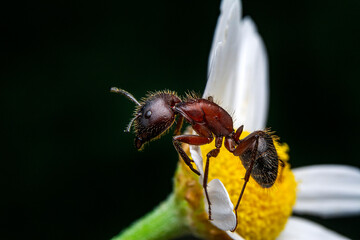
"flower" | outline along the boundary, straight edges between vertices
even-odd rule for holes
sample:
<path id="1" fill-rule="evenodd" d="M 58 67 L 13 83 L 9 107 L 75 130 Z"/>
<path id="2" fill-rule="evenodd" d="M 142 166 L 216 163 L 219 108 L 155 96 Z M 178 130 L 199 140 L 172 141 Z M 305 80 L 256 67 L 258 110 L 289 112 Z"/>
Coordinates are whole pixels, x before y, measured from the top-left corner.
<path id="1" fill-rule="evenodd" d="M 242 185 L 245 170 L 240 161 L 225 149 L 221 149 L 219 155 L 211 160 L 208 183 L 208 189 L 213 220 L 209 221 L 207 212 L 208 208 L 202 185 L 203 175 L 203 158 L 213 147 L 212 143 L 200 147 L 184 145 L 184 149 L 190 154 L 200 173 L 200 177 L 193 173 L 180 158 L 174 180 L 174 191 L 167 199 L 151 212 L 120 233 L 112 240 L 147 239 L 169 239 L 188 234 L 192 234 L 204 239 L 307 239 L 344 239 L 346 238 L 317 224 L 301 218 L 291 216 L 292 211 L 327 217 L 360 214 L 360 170 L 351 166 L 333 165 L 312 166 L 291 170 L 289 163 L 280 169 L 275 185 L 269 189 L 263 189 L 250 178 L 238 210 L 238 227 L 235 233 L 230 231 L 237 225 L 233 209 Z M 234 129 L 243 124 L 247 132 L 243 133 L 242 137 L 254 130 L 265 128 L 268 104 L 268 70 L 266 50 L 253 22 L 249 17 L 241 19 L 241 3 L 237 0 L 223 0 L 221 7 L 221 14 L 218 21 L 209 60 L 208 82 L 203 97 L 211 96 L 234 117 Z M 288 145 L 280 143 L 274 138 L 279 157 L 284 163 L 288 161 Z"/>
<path id="2" fill-rule="evenodd" d="M 360 172 L 357 168 L 339 165 L 321 165 L 294 169 L 295 179 L 299 184 L 297 190 L 297 201 L 294 209 L 296 184 L 292 173 L 287 166 L 279 176 L 274 190 L 265 191 L 254 182 L 249 181 L 245 194 L 238 210 L 239 220 L 239 226 L 236 233 L 226 232 L 234 239 L 273 239 L 279 235 L 279 239 L 290 239 L 295 236 L 299 239 L 344 239 L 344 237 L 310 221 L 296 217 L 291 217 L 287 223 L 293 207 L 294 212 L 311 214 L 328 217 L 335 216 L 341 216 L 360 213 Z M 241 5 L 238 0 L 223 0 L 211 51 L 209 61 L 208 81 L 203 97 L 213 96 L 214 100 L 229 112 L 233 113 L 235 130 L 243 123 L 247 131 L 252 131 L 265 128 L 268 104 L 268 75 L 266 50 L 253 21 L 247 17 L 241 20 Z M 241 165 L 238 160 L 224 149 L 220 153 L 217 158 L 211 161 L 208 187 L 213 223 L 217 227 L 226 231 L 234 228 L 235 216 L 232 210 L 240 188 L 239 179 L 245 175 L 245 169 Z M 198 169 L 202 170 L 206 154 L 214 147 L 207 145 L 199 147 L 190 146 L 191 155 Z M 287 161 L 287 145 L 276 144 L 279 157 L 282 161 Z M 208 210 L 207 202 L 204 198 L 205 210 Z"/>

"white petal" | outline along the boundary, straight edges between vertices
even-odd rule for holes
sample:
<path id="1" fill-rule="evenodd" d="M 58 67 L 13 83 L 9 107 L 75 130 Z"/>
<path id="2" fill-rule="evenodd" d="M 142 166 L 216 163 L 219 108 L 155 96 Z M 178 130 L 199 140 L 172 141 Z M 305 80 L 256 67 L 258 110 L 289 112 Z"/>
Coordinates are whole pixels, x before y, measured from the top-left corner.
<path id="1" fill-rule="evenodd" d="M 217 24 L 214 35 L 212 46 L 209 57 L 209 63 L 208 74 L 210 74 L 210 71 L 212 63 L 215 57 L 216 48 L 219 43 L 221 42 L 225 42 L 226 40 L 226 31 L 228 31 L 228 23 L 232 17 L 231 12 L 234 11 L 238 13 L 239 14 L 238 19 L 236 19 L 232 20 L 236 23 L 239 23 L 241 16 L 241 1 L 235 0 L 223 0 L 220 7 L 221 12 L 217 22 Z M 232 30 L 239 32 L 240 30 L 241 29 L 237 28 Z"/>
<path id="2" fill-rule="evenodd" d="M 297 197 L 297 202 L 294 209 L 295 213 L 302 213 L 315 215 L 323 217 L 333 217 L 360 214 L 360 169 L 354 167 L 342 165 L 316 165 L 294 169 L 294 172 L 296 179 L 299 183 Z"/>
<path id="3" fill-rule="evenodd" d="M 203 97 L 213 96 L 214 100 L 234 116 L 234 127 L 236 128 L 243 124 L 246 130 L 251 131 L 265 127 L 268 105 L 268 67 L 266 51 L 263 43 L 252 20 L 249 18 L 240 21 L 240 11 L 241 7 L 238 1 L 232 1 L 224 1 L 221 8 L 222 12 L 219 18 L 215 34 L 209 61 L 208 82 Z"/>
<path id="4" fill-rule="evenodd" d="M 217 227 L 222 230 L 226 231 L 233 230 L 236 224 L 236 218 L 233 209 L 234 207 L 226 190 L 222 182 L 218 179 L 213 179 L 208 185 L 208 191 L 209 197 L 211 204 L 212 220 L 211 222 Z M 205 199 L 205 208 L 208 213 L 208 205 Z"/>
<path id="5" fill-rule="evenodd" d="M 237 70 L 236 76 L 239 79 L 233 83 L 232 94 L 233 107 L 235 112 L 235 119 L 234 126 L 239 126 L 243 124 L 246 130 L 251 131 L 265 128 L 267 119 L 268 109 L 268 97 L 269 93 L 268 78 L 268 63 L 266 51 L 263 41 L 257 31 L 255 23 L 253 22 L 251 18 L 244 18 L 242 25 L 242 37 L 240 50 L 239 63 L 235 70 Z"/>
<path id="6" fill-rule="evenodd" d="M 345 237 L 320 225 L 311 221 L 296 217 L 290 217 L 284 230 L 277 239 L 280 240 L 320 240 L 340 240 L 349 239 Z"/>
<path id="7" fill-rule="evenodd" d="M 225 94 L 231 91 L 232 86 L 230 85 L 234 80 L 236 71 L 234 70 L 237 66 L 239 56 L 238 51 L 240 47 L 240 6 L 238 1 L 225 1 L 222 5 L 222 12 L 219 18 L 217 27 L 215 33 L 212 49 L 210 55 L 207 85 L 204 92 L 204 97 L 213 96 L 216 102 L 221 103 L 222 106 L 229 111 L 230 106 Z"/>
<path id="8" fill-rule="evenodd" d="M 236 232 L 226 231 L 226 232 L 229 236 L 230 237 L 235 240 L 244 240 L 244 238 L 243 238 L 238 234 Z"/>
<path id="9" fill-rule="evenodd" d="M 196 166 L 198 171 L 199 171 L 201 175 L 200 176 L 200 181 L 202 184 L 203 168 L 203 159 L 201 155 L 201 151 L 200 146 L 190 145 L 190 154 Z"/>

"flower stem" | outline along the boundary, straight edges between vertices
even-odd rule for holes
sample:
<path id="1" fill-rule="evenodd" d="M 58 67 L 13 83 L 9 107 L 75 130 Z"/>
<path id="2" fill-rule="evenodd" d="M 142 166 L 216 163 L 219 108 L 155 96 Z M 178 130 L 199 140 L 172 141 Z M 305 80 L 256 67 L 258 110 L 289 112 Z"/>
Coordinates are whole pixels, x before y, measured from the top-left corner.
<path id="1" fill-rule="evenodd" d="M 157 207 L 154 210 L 135 222 L 129 227 L 123 231 L 118 235 L 112 238 L 111 240 L 135 240 L 139 239 L 146 240 L 163 240 L 170 239 L 184 235 L 190 232 L 186 224 L 186 220 L 183 211 L 184 202 L 178 200 L 172 193 L 168 198 Z"/>

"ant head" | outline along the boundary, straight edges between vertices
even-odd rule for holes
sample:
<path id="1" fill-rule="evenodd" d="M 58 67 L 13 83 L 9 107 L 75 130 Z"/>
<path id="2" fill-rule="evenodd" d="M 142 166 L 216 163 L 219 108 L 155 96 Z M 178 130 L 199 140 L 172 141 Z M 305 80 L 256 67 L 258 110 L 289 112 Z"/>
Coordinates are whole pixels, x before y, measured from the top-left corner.
<path id="1" fill-rule="evenodd" d="M 174 93 L 170 92 L 156 92 L 158 93 L 151 94 L 144 100 L 140 107 L 139 106 L 136 113 L 135 124 L 135 133 L 136 131 L 135 145 L 137 149 L 141 149 L 144 143 L 148 142 L 159 137 L 164 133 L 171 127 L 174 122 L 175 118 L 175 113 L 173 110 L 174 105 L 181 101 Z"/>
<path id="2" fill-rule="evenodd" d="M 121 89 L 112 88 L 110 91 L 120 93 L 128 97 L 132 101 L 137 104 L 137 107 L 133 118 L 125 131 L 129 132 L 133 122 L 135 122 L 134 127 L 136 135 L 135 141 L 135 145 L 137 149 L 141 149 L 144 144 L 159 137 L 164 133 L 171 127 L 175 120 L 175 113 L 173 110 L 174 105 L 182 101 L 180 99 L 174 92 L 166 91 L 151 93 L 139 103 L 131 94 Z"/>

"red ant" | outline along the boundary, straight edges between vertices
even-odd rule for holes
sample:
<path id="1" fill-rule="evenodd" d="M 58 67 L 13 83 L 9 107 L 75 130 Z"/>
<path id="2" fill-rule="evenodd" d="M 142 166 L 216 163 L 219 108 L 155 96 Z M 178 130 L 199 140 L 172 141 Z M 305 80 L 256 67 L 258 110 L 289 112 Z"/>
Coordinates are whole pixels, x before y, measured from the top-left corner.
<path id="1" fill-rule="evenodd" d="M 176 116 L 179 116 L 173 138 L 173 145 L 186 164 L 195 174 L 200 175 L 199 171 L 193 168 L 192 161 L 182 148 L 181 143 L 193 145 L 202 145 L 211 143 L 215 139 L 215 149 L 208 152 L 206 162 L 203 180 L 203 186 L 209 209 L 209 220 L 211 220 L 211 205 L 207 190 L 207 185 L 209 169 L 209 161 L 211 157 L 218 157 L 223 140 L 226 149 L 230 152 L 239 157 L 246 170 L 243 186 L 235 207 L 236 225 L 232 231 L 235 231 L 237 224 L 237 211 L 247 183 L 251 175 L 256 182 L 263 188 L 270 188 L 275 182 L 277 177 L 279 161 L 283 167 L 284 163 L 279 159 L 271 136 L 268 131 L 254 131 L 245 138 L 240 140 L 239 138 L 243 130 L 243 125 L 234 131 L 232 118 L 228 112 L 214 102 L 212 97 L 205 99 L 190 96 L 183 102 L 174 92 L 168 91 L 162 91 L 149 94 L 140 104 L 133 95 L 124 90 L 113 87 L 110 91 L 124 95 L 137 105 L 134 117 L 130 122 L 125 131 L 129 132 L 134 122 L 135 134 L 136 134 L 135 143 L 136 149 L 141 149 L 145 143 L 160 137 L 163 134 L 174 124 Z M 193 129 L 198 135 L 179 135 L 184 118 L 190 124 Z"/>

